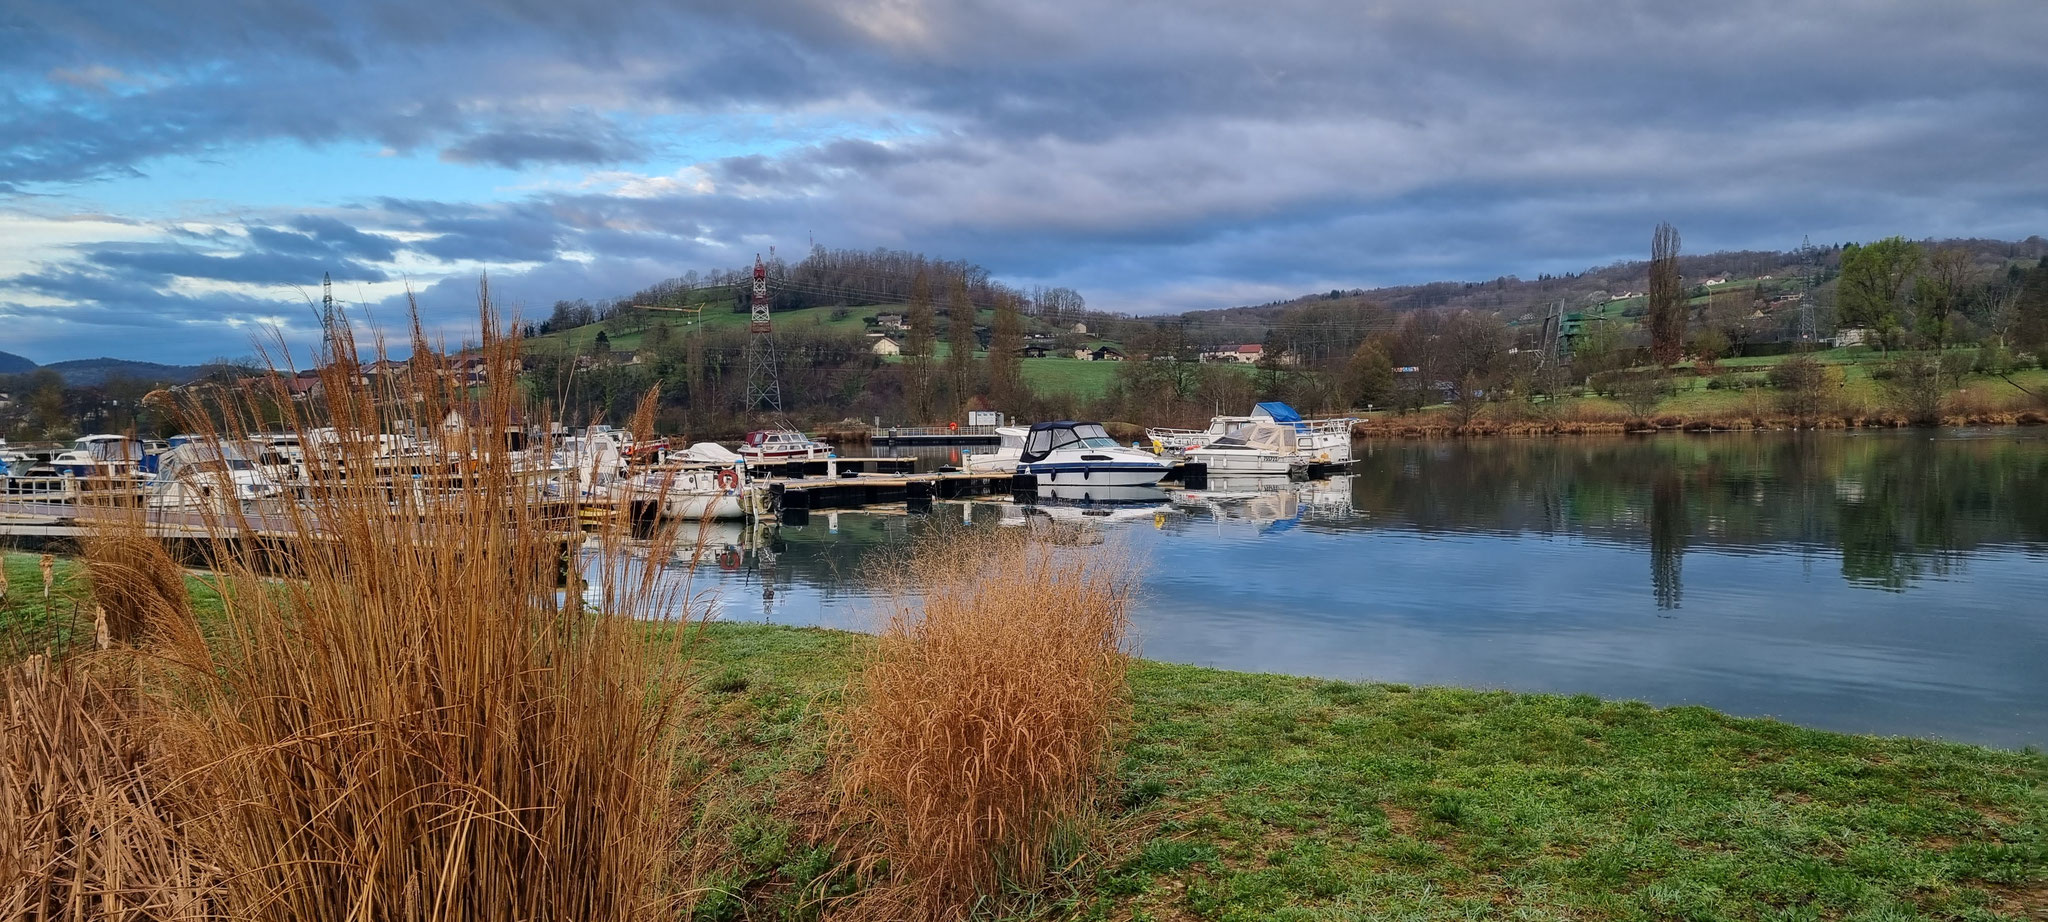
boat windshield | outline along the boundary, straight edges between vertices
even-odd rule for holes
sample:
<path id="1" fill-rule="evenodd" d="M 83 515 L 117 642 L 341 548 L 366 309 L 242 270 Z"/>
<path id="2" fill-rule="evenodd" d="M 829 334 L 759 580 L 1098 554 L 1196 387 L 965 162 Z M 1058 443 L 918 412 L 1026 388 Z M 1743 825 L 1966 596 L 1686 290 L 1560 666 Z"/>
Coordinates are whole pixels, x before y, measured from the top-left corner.
<path id="1" fill-rule="evenodd" d="M 1079 442 L 1079 447 L 1092 448 L 1112 448 L 1119 447 L 1119 443 L 1109 437 L 1101 425 L 1097 424 L 1085 424 L 1074 427 L 1073 433 Z"/>

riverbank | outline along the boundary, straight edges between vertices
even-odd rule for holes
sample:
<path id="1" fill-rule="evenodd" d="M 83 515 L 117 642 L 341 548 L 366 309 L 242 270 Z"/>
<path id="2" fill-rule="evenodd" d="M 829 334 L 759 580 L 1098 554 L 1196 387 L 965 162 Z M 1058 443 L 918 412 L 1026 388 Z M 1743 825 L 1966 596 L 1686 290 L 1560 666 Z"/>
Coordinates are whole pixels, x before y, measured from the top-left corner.
<path id="1" fill-rule="evenodd" d="M 1845 736 L 1689 707 L 1664 709 L 1593 698 L 1333 682 L 1140 661 L 1133 673 L 1134 706 L 1102 857 L 1077 870 L 1039 906 L 1039 918 L 1240 920 L 1369 916 L 1595 918 L 2038 918 L 2048 911 L 2048 757 L 1920 740 Z M 844 892 L 821 812 L 826 713 L 861 660 L 868 638 L 853 633 L 747 624 L 713 624 L 700 647 L 706 761 L 689 841 L 703 894 L 691 919 L 815 918 L 821 897 Z M 11 615 L 43 610 L 34 555 L 7 554 Z M 52 611 L 68 611 L 72 562 L 61 560 Z"/>
<path id="2" fill-rule="evenodd" d="M 1936 742 L 1849 736 L 1683 708 L 1572 697 L 1338 682 L 1143 662 L 1133 671 L 1134 703 L 1110 856 L 1046 912 L 1056 919 L 1422 917 L 1765 918 L 1802 906 L 1818 917 L 2037 918 L 2048 909 L 2048 757 Z M 723 855 L 719 898 L 702 908 L 707 918 L 777 917 L 829 884 L 830 854 L 806 839 L 816 819 L 784 808 L 815 788 L 823 761 L 821 705 L 838 695 L 865 642 L 860 635 L 813 629 L 720 623 L 710 630 L 711 700 L 732 763 L 715 802 L 732 805 L 704 818 L 697 845 Z"/>
<path id="3" fill-rule="evenodd" d="M 1804 429 L 1902 428 L 1915 424 L 1875 375 L 1884 370 L 1882 365 L 1845 363 L 1829 366 L 1834 377 L 1804 415 L 1788 412 L 1779 392 L 1761 375 L 1734 368 L 1715 378 L 1675 376 L 1667 380 L 1674 390 L 1649 404 L 1631 408 L 1619 400 L 1595 394 L 1482 403 L 1463 411 L 1449 405 L 1408 413 L 1369 413 L 1354 426 L 1355 438 L 1417 438 L 1610 434 L 1664 431 L 1746 431 Z M 2003 379 L 1978 375 L 1942 395 L 1940 426 L 2048 425 L 2048 403 L 2033 395 L 2048 393 L 2048 370 L 2025 369 Z"/>

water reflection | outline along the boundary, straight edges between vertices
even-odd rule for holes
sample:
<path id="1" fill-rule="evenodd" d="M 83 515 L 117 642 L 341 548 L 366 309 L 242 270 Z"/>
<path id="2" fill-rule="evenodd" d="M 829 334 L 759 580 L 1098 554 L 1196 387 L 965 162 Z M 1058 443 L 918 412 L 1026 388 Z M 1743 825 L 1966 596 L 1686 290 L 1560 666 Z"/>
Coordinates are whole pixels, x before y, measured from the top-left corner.
<path id="1" fill-rule="evenodd" d="M 1404 527 L 1422 531 L 1506 532 L 1577 536 L 1649 546 L 1651 582 L 1660 606 L 1678 607 L 1684 554 L 1692 546 L 1755 551 L 1839 552 L 1842 576 L 1856 586 L 1902 591 L 1921 579 L 1952 576 L 1974 550 L 2048 544 L 2048 440 L 2037 430 L 2003 429 L 1856 433 L 1725 434 L 1705 436 L 1451 443 L 1367 447 L 1355 478 L 1357 505 L 1374 513 L 1366 527 Z"/>
<path id="2" fill-rule="evenodd" d="M 1691 703 L 1843 730 L 1947 737 L 2010 746 L 2048 743 L 2048 548 L 2048 431 L 2010 430 L 1760 434 L 1363 445 L 1353 477 L 1282 485 L 1213 480 L 1202 491 L 1171 488 L 1130 497 L 1047 497 L 1033 506 L 996 502 L 938 505 L 930 517 L 860 513 L 818 514 L 808 524 L 735 535 L 737 558 L 715 556 L 699 582 L 719 585 L 725 617 L 862 629 L 872 626 L 862 570 L 940 520 L 994 527 L 1061 521 L 1072 535 L 1117 535 L 1149 565 L 1135 618 L 1145 655 L 1171 661 L 1342 678 L 1513 688 Z"/>

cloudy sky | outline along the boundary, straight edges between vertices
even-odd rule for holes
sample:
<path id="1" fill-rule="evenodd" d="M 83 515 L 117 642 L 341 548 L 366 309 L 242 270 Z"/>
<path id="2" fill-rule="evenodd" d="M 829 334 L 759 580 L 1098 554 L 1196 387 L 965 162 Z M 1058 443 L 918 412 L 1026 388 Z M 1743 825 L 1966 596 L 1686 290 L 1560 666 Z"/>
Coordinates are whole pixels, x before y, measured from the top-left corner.
<path id="1" fill-rule="evenodd" d="M 691 268 L 738 265 L 769 246 L 900 247 L 979 262 L 1011 284 L 1070 284 L 1100 308 L 1144 312 L 1225 306 L 1329 288 L 1565 271 L 1646 255 L 1652 225 L 1672 220 L 1693 252 L 1891 235 L 2025 237 L 2048 227 L 2048 3 L 1900 0 L 1638 3 L 1586 0 L 1110 0 L 755 0 L 703 3 L 642 0 L 178 0 L 10 0 L 0 7 L 0 348 L 43 362 L 101 355 L 171 361 L 249 354 L 251 337 L 272 324 L 303 338 L 322 271 L 334 274 L 338 296 L 386 323 L 409 284 L 433 320 L 459 327 L 485 270 L 501 300 L 532 315 L 559 298 L 615 296 Z"/>

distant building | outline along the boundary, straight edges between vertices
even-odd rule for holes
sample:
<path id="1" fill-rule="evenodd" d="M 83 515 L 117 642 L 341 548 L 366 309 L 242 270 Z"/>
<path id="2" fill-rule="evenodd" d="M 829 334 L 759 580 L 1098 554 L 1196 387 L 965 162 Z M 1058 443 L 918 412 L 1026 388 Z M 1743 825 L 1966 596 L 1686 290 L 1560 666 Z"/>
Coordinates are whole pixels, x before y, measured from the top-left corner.
<path id="1" fill-rule="evenodd" d="M 1127 357 L 1123 351 L 1111 346 L 1105 345 L 1085 352 L 1090 361 L 1113 361 L 1118 362 L 1125 361 Z"/>
<path id="2" fill-rule="evenodd" d="M 1048 354 L 1048 350 L 1044 345 L 1026 345 L 1018 350 L 1019 357 L 1026 358 L 1045 358 Z"/>
<path id="3" fill-rule="evenodd" d="M 886 329 L 900 330 L 905 328 L 905 316 L 901 314 L 890 313 L 886 314 L 877 314 L 876 319 L 876 325 L 881 328 Z"/>
<path id="4" fill-rule="evenodd" d="M 1861 345 L 1865 345 L 1872 336 L 1872 332 L 1864 328 L 1848 328 L 1840 331 L 1828 340 L 1833 347 L 1842 348 Z"/>
<path id="5" fill-rule="evenodd" d="M 1264 354 L 1263 346 L 1259 344 L 1243 344 L 1241 345 L 1228 345 L 1221 347 L 1215 351 L 1205 353 L 1201 356 L 1204 361 L 1246 364 L 1256 364 Z"/>
<path id="6" fill-rule="evenodd" d="M 902 354 L 901 344 L 893 337 L 886 335 L 879 335 L 874 337 L 871 347 L 871 353 L 878 356 L 898 356 Z"/>

